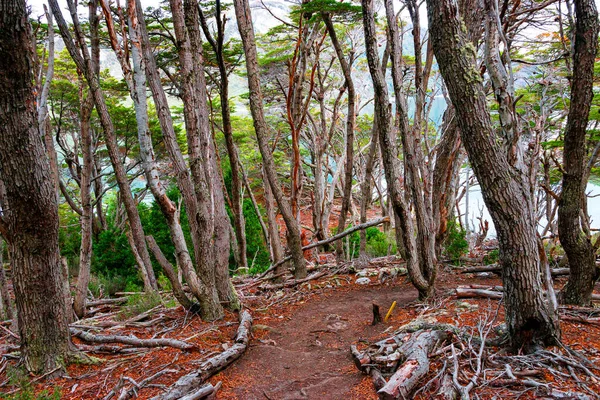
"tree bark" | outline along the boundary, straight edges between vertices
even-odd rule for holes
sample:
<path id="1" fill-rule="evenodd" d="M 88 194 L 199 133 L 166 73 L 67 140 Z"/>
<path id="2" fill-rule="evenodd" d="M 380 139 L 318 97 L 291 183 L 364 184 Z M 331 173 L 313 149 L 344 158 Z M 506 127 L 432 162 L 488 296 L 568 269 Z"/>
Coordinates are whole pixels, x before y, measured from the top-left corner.
<path id="1" fill-rule="evenodd" d="M 260 78 L 258 68 L 258 59 L 250 9 L 248 0 L 235 0 L 234 4 L 238 26 L 244 49 L 250 94 L 250 107 L 260 151 L 263 159 L 263 166 L 272 191 L 285 222 L 287 228 L 288 246 L 292 255 L 292 260 L 294 268 L 294 274 L 296 278 L 304 278 L 307 274 L 305 261 L 302 250 L 302 244 L 300 236 L 300 229 L 288 201 L 284 198 L 284 194 L 277 176 L 275 164 L 268 142 L 268 128 L 264 116 L 262 91 L 260 87 Z"/>
<path id="2" fill-rule="evenodd" d="M 62 267 L 58 245 L 58 231 L 59 223 L 57 197 L 43 143 L 38 131 L 38 118 L 33 83 L 33 56 L 34 42 L 25 2 L 21 0 L 11 0 L 0 3 L 0 117 L 0 172 L 5 192 L 3 196 L 3 214 L 0 218 L 0 231 L 9 244 L 13 269 L 13 280 L 21 341 L 21 358 L 26 369 L 33 373 L 45 373 L 63 367 L 68 356 L 70 344 L 66 313 L 67 309 L 63 295 Z"/>
<path id="3" fill-rule="evenodd" d="M 559 322 L 550 309 L 543 295 L 533 202 L 527 174 L 513 164 L 516 160 L 497 145 L 497 137 L 493 128 L 480 73 L 477 67 L 475 47 L 470 44 L 465 31 L 461 27 L 457 6 L 451 0 L 427 0 L 427 6 L 429 19 L 430 37 L 436 57 L 458 119 L 462 139 L 481 187 L 485 203 L 491 215 L 498 234 L 504 286 L 506 290 L 505 305 L 507 326 L 511 346 L 515 349 L 523 348 L 531 350 L 538 345 L 548 345 L 556 343 L 560 338 Z"/>
<path id="4" fill-rule="evenodd" d="M 558 215 L 558 227 L 560 242 L 565 251 L 571 271 L 568 281 L 560 294 L 563 303 L 584 306 L 591 305 L 591 297 L 595 282 L 600 276 L 600 271 L 595 264 L 596 254 L 590 238 L 582 228 L 581 213 L 588 214 L 585 206 L 585 189 L 587 185 L 587 125 L 593 94 L 594 67 L 597 48 L 599 25 L 595 1 L 587 0 L 575 0 L 576 19 L 573 64 L 573 75 L 571 81 L 571 98 L 567 123 L 564 138 L 562 191 L 559 202 Z"/>

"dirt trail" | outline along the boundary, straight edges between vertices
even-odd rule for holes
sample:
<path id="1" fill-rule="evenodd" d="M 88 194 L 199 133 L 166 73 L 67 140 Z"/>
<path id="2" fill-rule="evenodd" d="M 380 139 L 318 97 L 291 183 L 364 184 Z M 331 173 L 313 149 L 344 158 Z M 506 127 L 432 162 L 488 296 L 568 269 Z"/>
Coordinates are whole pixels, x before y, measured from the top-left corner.
<path id="1" fill-rule="evenodd" d="M 217 378 L 225 382 L 220 398 L 288 400 L 295 399 L 351 399 L 352 389 L 359 385 L 364 376 L 354 367 L 349 351 L 349 346 L 360 338 L 368 339 L 379 334 L 385 329 L 384 325 L 370 326 L 372 314 L 371 305 L 373 301 L 381 305 L 383 314 L 394 300 L 401 306 L 416 299 L 417 293 L 407 285 L 379 286 L 357 287 L 350 291 L 336 290 L 311 299 L 296 309 L 289 320 L 270 325 L 274 329 L 261 341 L 255 340 L 242 358 Z M 264 324 L 259 320 L 255 324 Z"/>

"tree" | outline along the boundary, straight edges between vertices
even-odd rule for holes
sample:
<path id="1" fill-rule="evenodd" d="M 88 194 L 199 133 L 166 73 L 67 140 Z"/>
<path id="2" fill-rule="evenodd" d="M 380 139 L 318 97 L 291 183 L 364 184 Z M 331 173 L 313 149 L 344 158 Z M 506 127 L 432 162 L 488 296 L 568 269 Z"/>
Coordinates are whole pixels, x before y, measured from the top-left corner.
<path id="1" fill-rule="evenodd" d="M 600 271 L 596 266 L 596 250 L 592 244 L 590 236 L 583 231 L 581 222 L 582 214 L 587 212 L 585 196 L 588 175 L 587 168 L 588 161 L 587 152 L 587 132 L 588 120 L 593 94 L 594 67 L 598 42 L 599 22 L 595 2 L 588 0 L 575 0 L 576 27 L 573 59 L 573 74 L 571 80 L 571 100 L 564 138 L 562 191 L 560 197 L 558 211 L 558 229 L 561 244 L 565 251 L 571 271 L 568 281 L 560 295 L 562 301 L 567 304 L 586 306 L 591 304 L 591 296 L 595 282 L 600 276 Z"/>
<path id="2" fill-rule="evenodd" d="M 299 227 L 289 203 L 285 199 L 281 185 L 277 176 L 272 153 L 268 141 L 268 128 L 264 116 L 262 92 L 260 85 L 260 78 L 258 68 L 258 60 L 250 8 L 248 0 L 235 0 L 234 4 L 238 26 L 244 49 L 250 94 L 250 108 L 253 119 L 260 152 L 262 156 L 264 169 L 273 194 L 282 214 L 287 228 L 288 246 L 291 252 L 295 278 L 302 278 L 307 275 L 306 264 L 303 254 Z"/>
<path id="3" fill-rule="evenodd" d="M 33 54 L 34 42 L 24 0 L 11 0 L 0 3 L 0 115 L 0 179 L 3 183 L 2 210 L 0 217 L 0 234 L 8 240 L 13 270 L 13 279 L 21 342 L 21 357 L 26 369 L 35 374 L 49 372 L 62 367 L 69 354 L 70 344 L 66 313 L 67 307 L 63 294 L 63 273 L 58 244 L 58 211 L 57 198 L 49 163 L 39 131 L 39 127 L 33 83 Z"/>
<path id="4" fill-rule="evenodd" d="M 543 296 L 540 263 L 530 177 L 524 168 L 518 152 L 518 133 L 510 115 L 513 102 L 506 94 L 506 88 L 493 81 L 494 89 L 503 95 L 497 100 L 507 109 L 501 110 L 502 130 L 504 138 L 500 139 L 493 126 L 483 86 L 483 81 L 477 66 L 475 49 L 468 39 L 456 5 L 451 0 L 427 0 L 430 36 L 437 61 L 458 119 L 461 137 L 482 190 L 485 203 L 491 215 L 498 234 L 504 289 L 506 320 L 510 343 L 513 349 L 525 348 L 531 350 L 540 345 L 550 345 L 560 340 L 560 328 L 557 315 Z M 498 60 L 498 42 L 488 45 L 488 53 Z M 496 20 L 488 17 L 488 29 L 497 30 Z M 490 66 L 499 67 L 496 61 Z M 487 40 L 494 41 L 488 34 Z"/>
<path id="5" fill-rule="evenodd" d="M 104 95 L 99 83 L 99 77 L 93 66 L 85 39 L 83 35 L 77 14 L 76 6 L 72 0 L 67 1 L 74 25 L 75 41 L 73 38 L 56 0 L 50 0 L 49 4 L 56 20 L 66 47 L 77 66 L 82 72 L 87 82 L 97 110 L 105 137 L 107 149 L 120 191 L 120 196 L 126 209 L 128 220 L 132 235 L 132 241 L 135 247 L 134 252 L 140 254 L 140 270 L 143 276 L 145 289 L 149 291 L 157 290 L 157 286 L 152 267 L 143 229 L 133 196 L 127 179 L 126 172 L 120 158 L 114 124 L 108 111 Z"/>
<path id="6" fill-rule="evenodd" d="M 420 268 L 419 263 L 413 223 L 407 202 L 402 191 L 402 186 L 400 182 L 401 170 L 393 127 L 393 121 L 384 74 L 381 68 L 377 47 L 373 4 L 373 0 L 363 0 L 363 22 L 368 62 L 374 88 L 375 117 L 377 121 L 379 130 L 379 142 L 388 190 L 393 209 L 403 233 L 402 238 L 404 246 L 408 273 L 413 283 L 418 290 L 420 298 L 426 298 L 431 294 L 432 286 L 424 276 Z"/>

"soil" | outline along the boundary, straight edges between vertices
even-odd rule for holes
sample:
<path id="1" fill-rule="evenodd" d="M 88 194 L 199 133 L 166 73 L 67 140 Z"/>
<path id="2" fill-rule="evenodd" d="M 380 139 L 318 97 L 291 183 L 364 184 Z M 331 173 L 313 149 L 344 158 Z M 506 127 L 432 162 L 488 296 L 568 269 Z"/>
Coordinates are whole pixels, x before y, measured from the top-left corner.
<path id="1" fill-rule="evenodd" d="M 282 322 L 271 324 L 269 334 L 259 340 L 254 341 L 241 360 L 224 372 L 214 377 L 212 382 L 223 381 L 223 388 L 218 397 L 225 399 L 335 399 L 356 398 L 364 399 L 366 394 L 357 391 L 365 377 L 354 367 L 348 347 L 360 338 L 369 339 L 382 333 L 382 325 L 372 326 L 372 302 L 379 304 L 384 313 L 395 300 L 400 307 L 416 299 L 417 291 L 405 285 L 373 286 L 352 285 L 352 290 L 335 290 L 296 307 L 291 316 L 284 316 Z M 370 386 L 371 397 L 377 398 Z M 261 319 L 255 323 L 261 328 Z"/>

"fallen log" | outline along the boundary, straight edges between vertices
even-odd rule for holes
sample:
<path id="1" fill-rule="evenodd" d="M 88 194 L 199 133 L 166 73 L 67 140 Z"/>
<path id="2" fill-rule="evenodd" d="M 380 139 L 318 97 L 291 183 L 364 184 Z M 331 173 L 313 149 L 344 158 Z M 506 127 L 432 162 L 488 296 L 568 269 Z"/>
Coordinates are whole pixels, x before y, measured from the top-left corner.
<path id="1" fill-rule="evenodd" d="M 91 301 L 86 302 L 86 307 L 94 307 L 103 305 L 122 304 L 128 301 L 126 297 L 118 297 L 120 298 L 103 299 Z"/>
<path id="2" fill-rule="evenodd" d="M 346 230 L 327 239 L 307 245 L 302 247 L 302 251 L 310 250 L 311 249 L 328 244 L 341 239 L 357 231 L 366 229 L 370 227 L 376 226 L 386 222 L 390 221 L 389 217 L 383 217 L 362 224 L 356 225 Z M 258 279 L 265 277 L 269 273 L 276 269 L 279 266 L 291 260 L 292 259 L 291 255 L 290 255 L 283 258 L 283 259 L 269 267 L 269 268 L 258 277 Z"/>
<path id="3" fill-rule="evenodd" d="M 383 388 L 378 391 L 380 399 L 387 400 L 409 398 L 421 378 L 427 374 L 430 364 L 428 354 L 441 342 L 449 338 L 449 334 L 444 331 L 420 331 L 409 341 L 402 346 L 398 351 L 405 356 L 405 361 L 390 378 Z"/>
<path id="4" fill-rule="evenodd" d="M 490 264 L 492 265 L 479 266 L 462 268 L 458 271 L 461 273 L 472 273 L 491 272 L 501 274 L 501 267 L 497 264 Z M 550 270 L 552 277 L 570 275 L 570 268 L 555 268 Z"/>
<path id="5" fill-rule="evenodd" d="M 471 285 L 469 286 L 461 286 L 456 288 L 455 291 L 458 298 L 485 298 L 496 299 L 498 300 L 502 298 L 503 286 L 491 286 L 486 289 L 481 289 L 478 287 L 487 287 L 483 285 Z M 600 301 L 600 294 L 592 294 L 592 300 L 596 301 Z"/>
<path id="6" fill-rule="evenodd" d="M 82 330 L 71 328 L 70 329 L 71 334 L 76 337 L 87 342 L 107 344 L 105 343 L 118 343 L 135 346 L 136 347 L 172 347 L 187 351 L 195 349 L 195 345 L 175 339 L 160 338 L 154 339 L 141 339 L 135 336 L 103 335 L 96 335 Z"/>
<path id="7" fill-rule="evenodd" d="M 492 290 L 471 288 L 466 287 L 457 287 L 456 292 L 457 298 L 480 298 L 501 299 L 503 296 L 502 292 Z"/>
<path id="8" fill-rule="evenodd" d="M 182 377 L 169 388 L 166 393 L 155 397 L 151 400 L 201 399 L 203 397 L 187 397 L 197 393 L 202 389 L 201 385 L 209 378 L 225 368 L 230 364 L 241 356 L 246 350 L 249 340 L 249 335 L 252 325 L 252 315 L 245 309 L 240 315 L 240 322 L 234 342 L 233 346 L 221 353 L 203 362 L 198 369 Z"/>
<path id="9" fill-rule="evenodd" d="M 320 278 L 326 275 L 326 271 L 321 271 L 302 279 L 296 279 L 278 284 L 267 285 L 259 287 L 262 290 L 276 290 L 284 288 L 292 287 L 297 285 L 303 283 L 316 279 Z"/>

